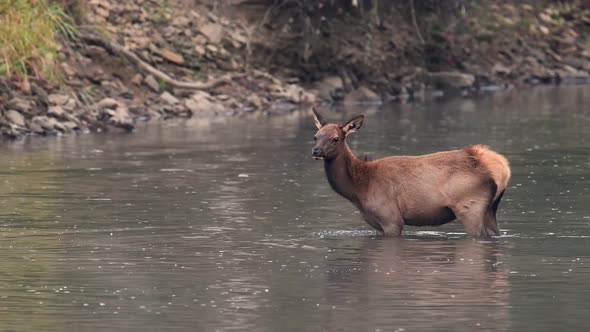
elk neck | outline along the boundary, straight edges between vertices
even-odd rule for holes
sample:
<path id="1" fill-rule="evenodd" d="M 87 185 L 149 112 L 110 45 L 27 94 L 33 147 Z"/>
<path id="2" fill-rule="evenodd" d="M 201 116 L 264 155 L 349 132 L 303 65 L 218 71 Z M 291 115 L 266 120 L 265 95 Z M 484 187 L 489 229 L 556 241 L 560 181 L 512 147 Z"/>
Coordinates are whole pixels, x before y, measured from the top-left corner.
<path id="1" fill-rule="evenodd" d="M 348 146 L 344 141 L 344 146 L 335 158 L 324 161 L 325 169 L 329 184 L 331 185 L 332 189 L 358 206 L 361 201 L 361 195 L 366 188 L 369 178 L 369 167 L 366 162 L 361 160 L 355 156 Z"/>

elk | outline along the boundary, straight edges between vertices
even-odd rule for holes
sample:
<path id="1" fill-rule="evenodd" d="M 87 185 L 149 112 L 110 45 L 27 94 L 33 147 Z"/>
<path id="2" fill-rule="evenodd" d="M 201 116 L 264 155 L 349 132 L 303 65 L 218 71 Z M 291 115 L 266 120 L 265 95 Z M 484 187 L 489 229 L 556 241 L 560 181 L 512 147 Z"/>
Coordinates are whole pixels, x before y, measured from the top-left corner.
<path id="1" fill-rule="evenodd" d="M 327 123 L 316 109 L 312 107 L 315 123 L 318 130 L 314 137 L 316 143 L 311 152 L 314 158 L 323 160 L 328 182 L 334 191 L 350 201 L 359 209 L 366 222 L 377 230 L 378 234 L 389 236 L 400 236 L 404 225 L 417 226 L 440 226 L 456 219 L 464 226 L 467 236 L 486 237 L 501 235 L 496 220 L 496 212 L 510 178 L 510 170 L 508 162 L 505 157 L 483 145 L 472 145 L 459 150 L 444 151 L 420 156 L 392 156 L 370 161 L 360 160 L 350 149 L 346 141 L 347 137 L 361 128 L 365 115 L 358 115 L 342 125 Z"/>

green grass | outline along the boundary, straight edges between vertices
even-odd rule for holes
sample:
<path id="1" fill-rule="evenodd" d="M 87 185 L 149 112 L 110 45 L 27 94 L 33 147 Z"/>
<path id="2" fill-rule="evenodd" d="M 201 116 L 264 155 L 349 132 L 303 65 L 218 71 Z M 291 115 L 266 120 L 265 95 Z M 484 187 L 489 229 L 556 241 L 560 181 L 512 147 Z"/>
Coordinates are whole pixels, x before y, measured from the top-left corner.
<path id="1" fill-rule="evenodd" d="M 58 34 L 69 39 L 75 38 L 76 32 L 72 19 L 67 15 L 59 4 L 48 0 L 0 0 L 0 75 L 23 77 L 34 76 L 38 78 L 52 79 L 56 77 L 56 73 L 54 65 L 57 57 L 59 45 L 57 41 Z"/>

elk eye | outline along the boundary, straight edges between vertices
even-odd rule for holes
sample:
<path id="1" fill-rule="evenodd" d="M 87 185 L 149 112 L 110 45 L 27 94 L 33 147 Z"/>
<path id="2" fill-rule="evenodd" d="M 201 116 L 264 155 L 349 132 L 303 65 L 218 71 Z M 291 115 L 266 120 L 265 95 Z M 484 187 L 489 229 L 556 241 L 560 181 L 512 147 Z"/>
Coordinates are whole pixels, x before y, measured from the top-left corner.
<path id="1" fill-rule="evenodd" d="M 331 140 L 334 142 L 338 142 L 339 141 L 339 137 L 335 137 Z"/>
<path id="2" fill-rule="evenodd" d="M 315 142 L 317 139 L 317 137 L 314 136 L 313 139 Z"/>

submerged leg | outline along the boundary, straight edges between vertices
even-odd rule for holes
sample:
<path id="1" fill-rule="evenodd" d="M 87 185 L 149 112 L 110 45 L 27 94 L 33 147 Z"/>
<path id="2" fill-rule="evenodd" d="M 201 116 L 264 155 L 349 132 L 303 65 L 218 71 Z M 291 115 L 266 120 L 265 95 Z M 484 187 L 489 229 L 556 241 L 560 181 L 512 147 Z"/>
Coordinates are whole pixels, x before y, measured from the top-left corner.
<path id="1" fill-rule="evenodd" d="M 477 237 L 487 237 L 494 234 L 488 234 L 485 225 L 486 211 L 489 211 L 488 207 L 488 203 L 482 200 L 471 199 L 460 203 L 454 206 L 450 207 L 458 220 L 463 225 L 467 235 Z"/>
<path id="2" fill-rule="evenodd" d="M 484 216 L 484 225 L 485 231 L 488 236 L 499 236 L 500 232 L 495 215 L 495 214 L 492 209 L 489 209 Z"/>
<path id="3" fill-rule="evenodd" d="M 402 219 L 399 213 L 395 212 L 386 213 L 384 212 L 380 213 L 368 211 L 362 214 L 364 218 L 367 223 L 377 230 L 379 235 L 390 236 L 401 236 L 404 224 Z"/>
<path id="4" fill-rule="evenodd" d="M 386 236 L 392 236 L 397 237 L 401 236 L 401 235 L 403 228 L 403 223 L 388 223 L 384 225 L 382 225 L 383 231 L 383 235 Z"/>

